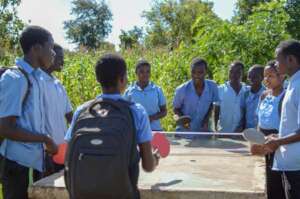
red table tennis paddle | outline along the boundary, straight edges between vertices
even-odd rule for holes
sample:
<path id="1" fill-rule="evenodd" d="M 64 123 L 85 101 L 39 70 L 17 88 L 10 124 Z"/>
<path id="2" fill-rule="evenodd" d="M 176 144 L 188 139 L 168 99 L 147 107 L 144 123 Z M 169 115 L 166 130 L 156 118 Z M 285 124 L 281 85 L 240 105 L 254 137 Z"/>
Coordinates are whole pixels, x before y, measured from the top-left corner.
<path id="1" fill-rule="evenodd" d="M 67 148 L 67 143 L 63 143 L 59 145 L 58 148 L 58 153 L 53 156 L 53 161 L 57 164 L 63 165 L 65 160 L 65 156 Z"/>
<path id="2" fill-rule="evenodd" d="M 164 158 L 168 156 L 170 152 L 170 144 L 168 140 L 167 139 L 164 134 L 157 132 L 155 134 L 154 132 L 153 138 L 151 142 L 151 144 L 154 150 L 157 150 L 160 156 Z"/>

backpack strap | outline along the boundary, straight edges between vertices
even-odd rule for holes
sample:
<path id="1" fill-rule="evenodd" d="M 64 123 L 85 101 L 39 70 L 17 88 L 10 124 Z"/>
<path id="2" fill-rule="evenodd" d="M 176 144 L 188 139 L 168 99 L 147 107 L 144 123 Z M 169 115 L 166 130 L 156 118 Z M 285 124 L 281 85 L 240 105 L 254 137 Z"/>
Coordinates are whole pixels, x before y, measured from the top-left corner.
<path id="1" fill-rule="evenodd" d="M 32 85 L 32 83 L 31 83 L 27 72 L 22 68 L 18 66 L 17 67 L 16 69 L 20 71 L 26 79 L 27 81 L 27 90 L 25 95 L 23 99 L 23 107 L 24 105 L 27 100 L 28 96 L 29 96 Z"/>

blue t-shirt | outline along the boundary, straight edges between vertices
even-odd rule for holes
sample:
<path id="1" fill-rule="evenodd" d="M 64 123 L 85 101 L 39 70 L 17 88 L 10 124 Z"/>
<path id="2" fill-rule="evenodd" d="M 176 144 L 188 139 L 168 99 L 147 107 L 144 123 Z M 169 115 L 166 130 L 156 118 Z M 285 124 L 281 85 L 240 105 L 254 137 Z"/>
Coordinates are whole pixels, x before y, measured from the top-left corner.
<path id="1" fill-rule="evenodd" d="M 263 129 L 267 129 L 269 130 L 274 129 L 279 130 L 280 119 L 279 106 L 281 100 L 285 92 L 283 91 L 280 95 L 276 96 L 269 94 L 262 100 L 260 100 L 257 110 L 258 120 L 258 126 Z"/>
<path id="2" fill-rule="evenodd" d="M 60 144 L 64 142 L 64 137 L 66 133 L 67 129 L 67 124 L 66 120 L 65 115 L 72 112 L 72 107 L 70 101 L 68 97 L 65 89 L 58 79 L 47 74 L 43 71 L 42 76 L 44 80 L 44 90 L 45 90 L 43 98 L 45 108 L 46 108 L 47 112 L 45 112 L 46 116 L 45 118 L 46 120 L 46 130 L 47 134 L 51 135 L 56 144 Z"/>
<path id="3" fill-rule="evenodd" d="M 300 71 L 296 72 L 290 79 L 289 84 L 285 93 L 285 96 L 282 103 L 282 109 L 280 125 L 279 130 L 279 136 L 280 138 L 293 135 L 300 129 Z M 296 142 L 291 144 L 281 146 L 276 150 L 274 159 L 273 168 L 274 170 L 287 171 L 300 171 L 300 142 Z"/>
<path id="4" fill-rule="evenodd" d="M 152 139 L 152 133 L 148 116 L 144 108 L 139 104 L 134 103 L 131 107 L 136 128 L 136 133 L 137 143 L 140 144 L 151 141 Z M 66 134 L 65 138 L 66 142 L 71 140 L 72 132 L 73 127 L 74 129 L 75 122 L 77 119 L 81 110 L 82 110 L 83 106 L 79 106 L 75 112 L 70 126 Z M 119 94 L 102 94 L 97 97 L 98 98 L 106 98 L 110 99 L 115 100 L 123 99 L 121 95 Z"/>
<path id="5" fill-rule="evenodd" d="M 124 94 L 124 98 L 127 100 L 132 102 L 141 104 L 145 109 L 149 116 L 153 115 L 159 112 L 160 112 L 160 107 L 166 105 L 166 100 L 164 95 L 162 89 L 151 82 L 150 82 L 146 88 L 142 89 L 136 84 L 138 83 L 134 83 L 128 87 Z M 155 120 L 151 122 L 151 129 L 154 130 L 162 130 L 162 128 L 159 120 Z"/>
<path id="6" fill-rule="evenodd" d="M 200 97 L 196 92 L 195 87 L 193 81 L 191 80 L 183 84 L 178 87 L 175 92 L 175 96 L 173 102 L 173 108 L 179 108 L 184 115 L 190 116 L 192 120 L 191 123 L 191 131 L 199 132 L 203 126 L 203 120 L 208 112 L 210 105 L 216 102 L 219 102 L 218 88 L 216 83 L 211 80 L 204 80 L 205 86 L 203 92 Z M 179 129 L 181 128 L 176 128 Z"/>
<path id="7" fill-rule="evenodd" d="M 16 64 L 27 72 L 31 85 L 30 92 L 23 106 L 23 100 L 28 88 L 26 77 L 20 72 L 16 70 L 8 70 L 1 76 L 0 83 L 0 118 L 12 116 L 16 116 L 17 120 L 16 122 L 17 126 L 27 130 L 34 134 L 46 134 L 45 127 L 45 112 L 48 110 L 44 107 L 43 100 L 43 81 L 41 77 L 42 70 L 38 69 L 35 69 L 28 63 L 21 59 L 17 59 Z M 0 151 L 3 156 L 12 161 L 14 161 L 23 166 L 36 169 L 42 172 L 43 168 L 44 151 L 42 143 L 36 143 L 22 142 L 5 139 L 1 145 Z"/>
<path id="8" fill-rule="evenodd" d="M 246 90 L 246 86 L 243 83 L 238 95 L 235 91 L 231 86 L 229 82 L 227 82 L 224 84 L 219 86 L 218 90 L 219 90 L 220 103 L 215 104 L 220 106 L 220 114 L 218 126 L 219 126 L 221 132 L 234 132 L 239 125 L 240 122 L 242 118 L 242 113 L 240 103 L 241 98 Z"/>
<path id="9" fill-rule="evenodd" d="M 264 92 L 265 88 L 265 87 L 262 86 L 260 90 L 256 93 L 252 93 L 250 89 L 252 88 L 248 87 L 247 86 L 247 91 L 244 92 L 244 94 L 241 99 L 241 107 L 244 112 L 245 116 L 246 123 L 245 127 L 248 128 L 256 128 L 258 124 L 257 109 L 261 94 Z"/>

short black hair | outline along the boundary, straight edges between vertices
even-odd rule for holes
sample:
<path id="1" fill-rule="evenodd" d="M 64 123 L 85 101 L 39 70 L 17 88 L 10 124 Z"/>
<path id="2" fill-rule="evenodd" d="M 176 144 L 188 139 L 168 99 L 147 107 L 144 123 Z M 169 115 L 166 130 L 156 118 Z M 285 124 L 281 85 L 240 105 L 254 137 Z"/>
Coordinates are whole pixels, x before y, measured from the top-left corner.
<path id="1" fill-rule="evenodd" d="M 257 64 L 253 65 L 249 70 L 249 72 L 253 70 L 254 71 L 255 71 L 260 75 L 263 77 L 264 75 L 263 76 L 264 72 L 264 66 Z"/>
<path id="2" fill-rule="evenodd" d="M 283 56 L 286 56 L 291 55 L 295 56 L 299 64 L 300 64 L 300 42 L 296 40 L 288 40 L 280 43 L 277 47 L 277 48 L 279 51 L 280 54 L 281 52 Z"/>
<path id="3" fill-rule="evenodd" d="M 54 49 L 55 51 L 58 50 L 63 50 L 63 47 L 60 45 L 56 43 L 54 43 L 53 51 Z"/>
<path id="4" fill-rule="evenodd" d="M 195 66 L 199 66 L 204 65 L 206 70 L 208 69 L 208 65 L 206 61 L 204 59 L 197 57 L 193 59 L 190 66 L 192 70 Z"/>
<path id="5" fill-rule="evenodd" d="M 124 77 L 126 73 L 127 67 L 125 60 L 119 55 L 118 54 L 108 53 L 109 54 L 104 54 L 97 62 L 95 66 L 95 71 L 97 80 L 101 85 L 103 87 L 108 88 L 117 87 L 118 79 Z"/>
<path id="6" fill-rule="evenodd" d="M 27 26 L 22 32 L 19 39 L 20 43 L 22 49 L 24 54 L 28 53 L 32 47 L 33 46 L 37 44 L 43 45 L 44 44 L 49 41 L 49 38 L 52 37 L 52 34 L 47 30 L 39 26 Z"/>
<path id="7" fill-rule="evenodd" d="M 243 72 L 245 67 L 244 65 L 241 61 L 235 60 L 237 61 L 233 61 L 230 65 L 230 67 L 238 66 L 242 68 L 241 69 Z"/>
<path id="8" fill-rule="evenodd" d="M 276 65 L 276 61 L 275 60 L 271 60 L 270 62 L 269 60 L 265 67 L 266 68 L 270 68 L 273 69 L 279 76 L 279 72 L 278 69 Z"/>
<path id="9" fill-rule="evenodd" d="M 148 61 L 144 59 L 140 59 L 136 64 L 135 68 L 135 72 L 137 72 L 139 68 L 143 66 L 147 66 L 151 67 L 151 65 Z"/>

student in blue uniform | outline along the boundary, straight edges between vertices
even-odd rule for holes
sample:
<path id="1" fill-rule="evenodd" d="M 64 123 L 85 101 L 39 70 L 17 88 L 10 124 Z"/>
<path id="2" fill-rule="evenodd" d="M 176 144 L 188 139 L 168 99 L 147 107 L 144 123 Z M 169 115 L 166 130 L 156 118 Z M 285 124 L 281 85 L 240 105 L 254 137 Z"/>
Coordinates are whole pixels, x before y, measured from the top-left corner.
<path id="1" fill-rule="evenodd" d="M 264 91 L 260 98 L 260 100 L 257 111 L 258 119 L 258 126 L 261 132 L 263 132 L 267 136 L 271 134 L 278 134 L 281 112 L 282 102 L 285 92 L 283 86 L 284 76 L 279 74 L 274 61 L 268 63 L 264 70 L 264 83 L 268 90 Z M 266 181 L 267 195 L 268 199 L 284 199 L 285 197 L 284 190 L 282 184 L 281 176 L 280 172 L 276 171 L 272 171 L 273 162 L 274 156 L 274 152 L 265 156 L 266 162 Z"/>
<path id="2" fill-rule="evenodd" d="M 280 171 L 282 179 L 284 182 L 284 186 L 287 199 L 300 199 L 300 125 L 300 55 L 300 42 L 293 40 L 289 40 L 280 43 L 276 50 L 276 58 L 279 74 L 286 74 L 290 77 L 288 86 L 286 90 L 282 105 L 281 117 L 278 138 L 276 135 L 270 136 L 268 141 L 264 146 L 266 152 L 270 153 L 275 152 L 273 167 L 273 170 Z"/>
<path id="3" fill-rule="evenodd" d="M 161 131 L 162 129 L 160 122 L 160 120 L 167 115 L 166 99 L 161 88 L 150 81 L 151 71 L 151 66 L 149 62 L 145 60 L 140 60 L 136 65 L 136 69 L 137 81 L 128 87 L 124 94 L 124 98 L 129 101 L 141 104 L 145 109 L 149 117 L 151 124 L 151 129 L 154 131 Z"/>
<path id="4" fill-rule="evenodd" d="M 188 116 L 191 118 L 190 127 L 190 131 L 198 132 L 203 131 L 209 131 L 208 126 L 210 114 L 214 103 L 219 101 L 218 89 L 217 85 L 214 81 L 206 79 L 205 78 L 208 68 L 208 66 L 205 60 L 198 58 L 193 59 L 190 67 L 191 71 L 191 75 L 192 79 L 183 84 L 176 88 L 175 95 L 173 103 L 174 111 L 175 117 L 174 115 L 175 120 L 183 116 Z M 178 131 L 185 129 L 180 126 L 176 126 Z"/>
<path id="5" fill-rule="evenodd" d="M 260 97 L 263 92 L 264 92 L 265 88 L 262 84 L 263 79 L 264 67 L 259 65 L 254 65 L 249 69 L 248 74 L 248 80 L 250 84 L 250 85 L 244 93 L 241 99 L 242 118 L 239 127 L 242 129 L 252 128 L 256 128 L 258 123 L 257 113 L 256 112 Z"/>
<path id="6" fill-rule="evenodd" d="M 214 113 L 215 119 L 215 130 L 222 132 L 235 132 L 240 131 L 238 128 L 242 115 L 240 103 L 241 98 L 244 93 L 246 89 L 246 85 L 241 82 L 243 76 L 244 64 L 238 61 L 234 61 L 229 67 L 229 81 L 219 86 L 218 90 L 219 90 L 220 103 L 215 103 L 215 115 Z"/>
<path id="7" fill-rule="evenodd" d="M 16 66 L 22 69 L 17 70 L 8 70 L 0 77 L 0 136 L 4 138 L 0 148 L 1 158 L 1 173 L 2 193 L 4 199 L 28 199 L 28 194 L 27 190 L 29 183 L 29 169 L 32 168 L 42 172 L 44 165 L 44 151 L 51 155 L 57 153 L 57 146 L 51 137 L 45 131 L 45 114 L 48 110 L 43 105 L 42 97 L 45 91 L 42 86 L 44 84 L 40 78 L 42 72 L 40 69 L 41 65 L 45 69 L 51 66 L 53 62 L 55 54 L 53 50 L 54 43 L 53 38 L 50 32 L 41 27 L 35 26 L 29 26 L 24 29 L 20 36 L 20 42 L 24 57 L 16 60 Z"/>
<path id="8" fill-rule="evenodd" d="M 124 100 L 121 94 L 125 89 L 127 84 L 127 66 L 125 61 L 120 55 L 112 54 L 105 54 L 100 58 L 95 67 L 95 72 L 97 79 L 101 86 L 103 93 L 95 98 L 101 98 L 115 100 Z M 132 113 L 134 122 L 136 129 L 136 141 L 142 167 L 145 171 L 150 172 L 154 170 L 158 164 L 159 160 L 159 156 L 157 156 L 157 152 L 152 153 L 152 148 L 151 144 L 152 136 L 149 119 L 144 107 L 139 104 L 134 103 L 130 106 Z M 74 114 L 71 125 L 66 134 L 65 139 L 66 141 L 70 141 L 72 137 L 72 130 L 80 113 L 84 107 L 83 105 L 78 107 Z M 140 198 L 136 182 L 132 182 L 135 193 L 134 199 Z"/>

